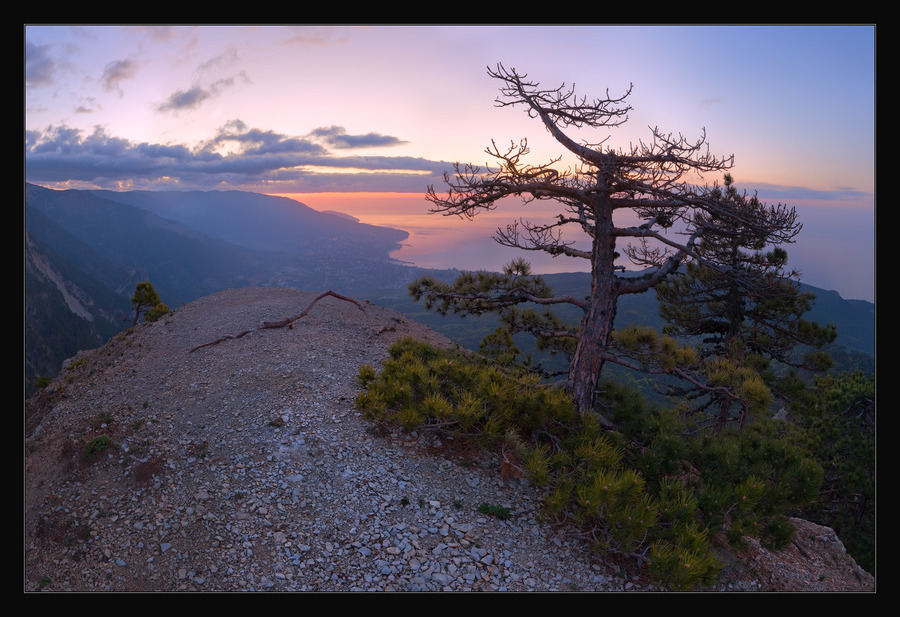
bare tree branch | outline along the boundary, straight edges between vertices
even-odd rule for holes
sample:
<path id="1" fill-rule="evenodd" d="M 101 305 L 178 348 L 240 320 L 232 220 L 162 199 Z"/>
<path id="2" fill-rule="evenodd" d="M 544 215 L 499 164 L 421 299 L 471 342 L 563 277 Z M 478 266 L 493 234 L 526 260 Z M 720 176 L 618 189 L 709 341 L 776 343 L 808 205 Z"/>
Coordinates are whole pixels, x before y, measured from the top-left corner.
<path id="1" fill-rule="evenodd" d="M 365 308 L 355 299 L 338 294 L 332 291 L 326 291 L 319 295 L 311 302 L 307 308 L 297 315 L 274 322 L 265 322 L 254 331 L 268 329 L 275 329 L 285 327 L 293 328 L 292 323 L 306 316 L 310 312 L 314 305 L 322 299 L 329 296 L 354 304 L 366 315 Z M 236 335 L 227 335 L 208 343 L 202 344 L 190 350 L 191 353 L 200 349 L 218 344 L 227 340 L 235 340 L 253 332 L 254 330 L 246 330 Z"/>

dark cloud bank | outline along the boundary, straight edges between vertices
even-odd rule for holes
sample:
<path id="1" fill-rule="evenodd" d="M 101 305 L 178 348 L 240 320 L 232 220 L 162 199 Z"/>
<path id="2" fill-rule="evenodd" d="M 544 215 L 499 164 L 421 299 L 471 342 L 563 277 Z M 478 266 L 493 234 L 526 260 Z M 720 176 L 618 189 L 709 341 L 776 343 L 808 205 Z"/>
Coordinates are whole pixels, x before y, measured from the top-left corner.
<path id="1" fill-rule="evenodd" d="M 450 163 L 414 157 L 381 155 L 353 155 L 353 150 L 391 147 L 405 142 L 393 136 L 372 133 L 353 135 L 340 126 L 321 127 L 304 136 L 294 136 L 248 126 L 239 119 L 225 124 L 208 140 L 193 147 L 184 145 L 135 142 L 113 136 L 98 126 L 91 134 L 63 126 L 51 127 L 41 131 L 26 131 L 25 156 L 26 180 L 34 183 L 75 188 L 186 189 L 230 189 L 278 193 L 329 192 L 402 192 L 423 193 L 428 185 L 443 186 L 443 172 L 453 172 Z M 872 199 L 872 195 L 846 188 L 830 191 L 760 184 L 755 187 L 763 199 L 779 201 L 805 200 L 830 201 Z"/>
<path id="2" fill-rule="evenodd" d="M 249 127 L 237 119 L 226 124 L 209 140 L 194 147 L 177 144 L 140 143 L 113 136 L 98 126 L 91 134 L 63 126 L 51 127 L 42 131 L 26 131 L 25 155 L 26 181 L 47 184 L 67 184 L 72 187 L 129 188 L 171 188 L 175 186 L 193 189 L 225 188 L 274 192 L 371 191 L 423 192 L 427 184 L 440 184 L 443 172 L 450 169 L 450 164 L 413 157 L 349 155 L 352 149 L 390 147 L 404 142 L 395 137 L 372 133 L 354 136 L 337 126 L 319 128 L 306 136 L 292 136 Z"/>

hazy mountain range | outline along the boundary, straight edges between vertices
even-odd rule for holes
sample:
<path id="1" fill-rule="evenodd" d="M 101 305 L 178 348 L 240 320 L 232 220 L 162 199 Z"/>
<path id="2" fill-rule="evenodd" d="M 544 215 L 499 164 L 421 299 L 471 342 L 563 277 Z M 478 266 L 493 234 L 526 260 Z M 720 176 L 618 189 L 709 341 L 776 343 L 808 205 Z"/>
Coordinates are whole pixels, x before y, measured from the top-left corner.
<path id="1" fill-rule="evenodd" d="M 405 294 L 409 281 L 427 271 L 392 260 L 389 256 L 409 235 L 405 231 L 369 225 L 341 213 L 319 212 L 290 199 L 236 191 L 57 191 L 25 183 L 25 379 L 27 396 L 37 376 L 57 374 L 62 361 L 82 349 L 96 347 L 129 325 L 130 298 L 138 281 L 150 280 L 171 309 L 227 287 L 276 286 L 315 290 L 331 290 L 395 308 L 466 345 L 473 345 L 494 326 L 491 317 L 476 319 L 443 318 L 424 311 Z M 836 292 L 814 289 L 818 299 L 810 318 L 839 326 L 838 353 L 852 356 L 851 363 L 871 363 L 875 345 L 874 303 L 842 299 Z M 616 323 L 637 322 L 661 326 L 654 293 L 623 298 Z M 589 284 L 585 273 L 546 275 L 556 291 L 581 293 Z M 451 279 L 455 271 L 430 271 L 431 275 Z"/>

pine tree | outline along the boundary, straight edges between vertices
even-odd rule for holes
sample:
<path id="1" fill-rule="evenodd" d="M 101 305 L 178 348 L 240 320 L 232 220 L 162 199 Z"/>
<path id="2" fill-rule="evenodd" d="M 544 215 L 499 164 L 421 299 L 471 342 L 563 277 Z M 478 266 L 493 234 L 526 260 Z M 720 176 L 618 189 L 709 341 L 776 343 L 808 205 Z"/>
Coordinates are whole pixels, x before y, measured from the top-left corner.
<path id="1" fill-rule="evenodd" d="M 815 296 L 800 289 L 796 272 L 787 270 L 787 253 L 785 249 L 731 221 L 715 220 L 706 225 L 710 230 L 696 248 L 696 259 L 675 275 L 656 287 L 662 317 L 667 320 L 666 333 L 690 337 L 704 356 L 717 358 L 734 366 L 757 371 L 770 386 L 777 386 L 771 363 L 821 372 L 830 366 L 831 358 L 820 349 L 835 339 L 837 334 L 834 325 L 821 326 L 802 317 L 811 309 Z M 779 219 L 784 233 L 778 239 L 778 244 L 790 242 L 802 227 L 796 220 L 796 211 L 783 206 L 767 207 L 755 197 L 738 192 L 730 175 L 726 173 L 723 186 L 715 197 L 733 205 L 737 211 L 754 212 L 756 216 Z M 723 426 L 730 416 L 732 402 L 722 397 L 705 397 L 705 405 L 716 408 L 717 426 Z M 714 214 L 701 214 L 697 216 L 713 218 Z M 806 352 L 798 353 L 799 348 L 806 348 Z"/>
<path id="2" fill-rule="evenodd" d="M 573 348 L 566 384 L 580 413 L 592 412 L 604 363 L 620 361 L 610 348 L 619 297 L 643 292 L 657 285 L 693 255 L 702 238 L 724 224 L 730 229 L 742 228 L 767 241 L 777 241 L 785 232 L 781 217 L 761 217 L 756 210 L 739 211 L 713 189 L 695 185 L 694 176 L 730 169 L 734 157 L 710 155 L 704 135 L 695 141 L 652 128 L 650 139 L 627 148 L 605 147 L 606 138 L 582 140 L 570 134 L 579 129 L 611 129 L 627 122 L 629 89 L 621 97 L 590 100 L 576 95 L 571 87 L 544 89 L 521 73 L 499 65 L 487 73 L 501 83 L 498 107 L 522 107 L 530 118 L 538 119 L 565 151 L 579 160 L 576 169 L 560 168 L 561 157 L 536 165 L 525 161 L 530 152 L 526 139 L 505 149 L 493 144 L 485 151 L 497 161 L 494 168 L 457 164 L 455 178 L 445 174 L 446 193 L 439 193 L 430 186 L 425 197 L 433 204 L 432 212 L 471 218 L 495 207 L 498 200 L 519 196 L 526 204 L 536 200 L 551 200 L 559 205 L 559 214 L 548 222 L 519 221 L 499 230 L 494 238 L 503 246 L 588 260 L 592 286 L 585 297 L 554 296 L 533 277 L 521 276 L 515 267 L 499 277 L 465 274 L 450 287 L 427 278 L 413 283 L 411 293 L 428 305 L 458 312 L 508 311 L 517 305 L 569 305 L 579 308 L 583 315 L 576 329 L 552 330 L 553 319 L 531 322 L 532 329 L 543 328 L 541 339 L 570 342 Z M 644 271 L 638 276 L 621 276 L 620 251 Z M 620 226 L 622 212 L 639 219 L 639 224 Z M 589 246 L 580 249 L 569 232 L 583 235 Z"/>
<path id="3" fill-rule="evenodd" d="M 131 301 L 132 306 L 135 312 L 133 320 L 133 326 L 136 326 L 142 313 L 145 317 L 146 321 L 155 321 L 170 310 L 161 300 L 158 293 L 149 281 L 144 281 L 137 284 L 133 295 Z"/>

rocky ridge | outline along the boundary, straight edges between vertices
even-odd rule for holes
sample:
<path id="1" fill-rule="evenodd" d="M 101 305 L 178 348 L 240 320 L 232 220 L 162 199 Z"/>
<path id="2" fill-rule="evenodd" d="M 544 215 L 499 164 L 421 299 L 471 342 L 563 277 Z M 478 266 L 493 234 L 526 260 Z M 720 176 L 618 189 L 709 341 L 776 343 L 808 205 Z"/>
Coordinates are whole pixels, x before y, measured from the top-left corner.
<path id="1" fill-rule="evenodd" d="M 451 341 L 395 312 L 369 304 L 358 306 L 335 297 L 324 297 L 290 327 L 257 330 L 258 325 L 295 315 L 313 302 L 317 293 L 273 288 L 228 290 L 200 299 L 76 357 L 55 381 L 26 404 L 24 588 L 28 591 L 477 591 L 658 591 L 635 564 L 594 554 L 573 529 L 560 529 L 540 520 L 541 494 L 521 479 L 504 479 L 494 458 L 427 435 L 377 431 L 355 410 L 356 376 L 360 364 L 380 365 L 392 343 L 406 335 L 449 346 Z M 774 556 L 755 544 L 744 554 L 722 553 L 728 564 L 716 590 L 874 591 L 874 579 L 853 563 L 832 531 L 798 520 L 795 546 Z M 478 511 L 481 503 L 509 507 L 510 518 L 503 520 Z"/>

